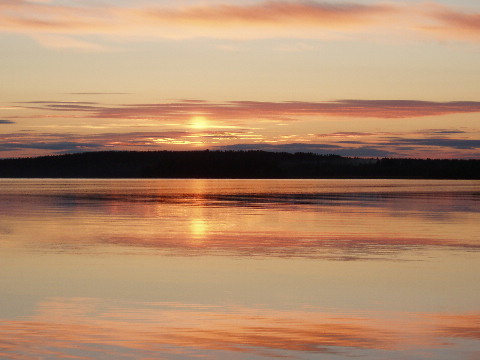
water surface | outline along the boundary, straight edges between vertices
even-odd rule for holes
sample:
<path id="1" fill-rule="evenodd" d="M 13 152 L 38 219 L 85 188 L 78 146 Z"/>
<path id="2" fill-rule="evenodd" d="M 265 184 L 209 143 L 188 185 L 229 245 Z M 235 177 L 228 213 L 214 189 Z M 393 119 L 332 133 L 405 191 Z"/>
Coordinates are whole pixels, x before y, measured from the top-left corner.
<path id="1" fill-rule="evenodd" d="M 49 359 L 62 358 L 97 359 L 270 359 L 274 358 L 313 359 L 475 359 L 480 357 L 480 181 L 352 180 L 35 180 L 1 179 L 0 187 L 0 359 Z"/>

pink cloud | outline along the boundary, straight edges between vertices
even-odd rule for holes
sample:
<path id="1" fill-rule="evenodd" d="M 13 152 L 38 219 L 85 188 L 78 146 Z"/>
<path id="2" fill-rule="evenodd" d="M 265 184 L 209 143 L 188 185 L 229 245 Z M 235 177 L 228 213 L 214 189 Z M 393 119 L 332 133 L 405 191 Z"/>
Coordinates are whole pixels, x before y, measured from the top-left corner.
<path id="1" fill-rule="evenodd" d="M 223 4 L 185 7 L 172 9 L 160 8 L 151 8 L 141 13 L 143 17 L 150 18 L 155 21 L 166 22 L 175 22 L 214 26 L 225 26 L 229 27 L 241 25 L 271 25 L 277 27 L 286 25 L 324 27 L 347 27 L 379 21 L 379 18 L 395 12 L 395 8 L 390 5 L 381 4 L 365 5 L 351 3 L 337 4 L 318 2 L 268 1 L 247 5 L 231 5 Z"/>
<path id="2" fill-rule="evenodd" d="M 397 10 L 390 5 L 377 4 L 373 5 L 347 4 L 335 5 L 319 2 L 265 1 L 257 4 L 243 5 L 211 4 L 200 6 L 153 6 L 147 3 L 132 2 L 131 7 L 111 6 L 86 6 L 59 5 L 52 3 L 36 3 L 19 0 L 0 3 L 0 30 L 37 35 L 41 33 L 49 33 L 77 35 L 94 34 L 129 36 L 164 37 L 168 38 L 209 36 L 216 37 L 244 37 L 246 30 L 252 38 L 276 36 L 279 31 L 282 35 L 295 34 L 301 37 L 313 37 L 302 31 L 297 33 L 297 28 L 349 29 L 382 22 L 388 14 L 394 14 Z M 255 33 L 259 27 L 269 26 L 277 30 L 268 34 Z"/>
<path id="3" fill-rule="evenodd" d="M 424 32 L 441 40 L 471 41 L 476 42 L 480 41 L 480 13 L 472 13 L 434 4 L 425 5 L 425 16 L 430 20 L 430 24 L 420 25 L 419 30 Z"/>
<path id="4" fill-rule="evenodd" d="M 479 146 L 477 129 L 457 128 L 424 130 L 412 133 L 396 132 L 339 132 L 320 134 L 285 133 L 280 131 L 274 134 L 267 132 L 279 123 L 305 121 L 316 122 L 354 118 L 360 119 L 369 118 L 381 121 L 397 121 L 404 118 L 411 118 L 480 113 L 480 102 L 470 101 L 439 102 L 408 100 L 342 100 L 318 102 L 300 102 L 296 101 L 278 102 L 242 101 L 215 102 L 190 99 L 161 103 L 127 104 L 104 104 L 99 102 L 37 101 L 17 103 L 17 107 L 26 113 L 3 121 L 4 124 L 13 123 L 19 124 L 24 119 L 36 119 L 35 131 L 3 134 L 0 140 L 0 153 L 3 157 L 40 155 L 51 153 L 93 150 L 135 150 L 252 149 L 295 152 L 300 151 L 367 157 L 383 157 L 478 158 L 477 150 Z M 54 131 L 49 124 L 52 118 L 59 119 Z M 117 129 L 108 133 L 98 132 L 99 128 Z M 80 125 L 73 125 L 71 119 L 82 119 Z M 96 134 L 80 133 L 96 128 Z M 203 119 L 198 127 L 194 119 Z M 66 125 L 62 131 L 62 120 Z"/>
<path id="5" fill-rule="evenodd" d="M 32 102 L 23 104 L 28 108 L 51 111 L 77 112 L 84 113 L 86 117 L 97 118 L 106 118 L 139 119 L 143 118 L 176 120 L 184 121 L 196 116 L 204 116 L 211 119 L 230 121 L 235 120 L 250 120 L 254 119 L 275 120 L 298 119 L 302 117 L 320 117 L 324 116 L 389 119 L 414 118 L 418 117 L 480 112 L 480 102 L 470 101 L 440 102 L 408 100 L 342 100 L 323 102 L 300 102 L 296 101 L 282 102 L 234 101 L 219 103 L 215 103 L 203 101 L 187 101 L 168 103 L 137 104 L 110 106 L 97 103 Z"/>
<path id="6" fill-rule="evenodd" d="M 200 5 L 183 5 L 173 2 L 168 6 L 153 5 L 149 2 L 140 1 L 119 5 L 60 5 L 54 2 L 38 1 L 13 0 L 0 2 L 0 31 L 24 34 L 35 38 L 45 46 L 99 50 L 103 49 L 100 45 L 76 37 L 88 35 L 98 35 L 131 40 L 135 38 L 196 38 L 201 37 L 233 39 L 281 38 L 310 38 L 323 39 L 354 36 L 367 33 L 372 37 L 381 36 L 386 33 L 402 36 L 422 33 L 436 38 L 478 42 L 480 38 L 478 21 L 480 14 L 433 4 L 414 4 L 406 5 L 384 2 L 365 5 L 354 1 L 339 4 L 321 1 L 264 1 L 248 4 L 235 5 L 219 2 Z"/>

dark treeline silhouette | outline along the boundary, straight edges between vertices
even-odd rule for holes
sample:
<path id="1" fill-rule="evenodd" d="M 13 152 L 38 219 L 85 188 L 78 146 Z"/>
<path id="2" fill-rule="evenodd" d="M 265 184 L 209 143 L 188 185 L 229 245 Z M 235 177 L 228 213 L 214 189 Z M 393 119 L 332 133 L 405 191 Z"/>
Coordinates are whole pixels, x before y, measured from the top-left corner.
<path id="1" fill-rule="evenodd" d="M 92 152 L 31 158 L 9 159 L 0 160 L 0 177 L 5 178 L 383 178 L 444 179 L 480 179 L 480 160 L 441 160 L 419 159 L 371 159 L 349 158 L 336 155 L 319 155 L 311 153 L 295 153 L 256 151 L 210 151 L 159 151 L 147 152 L 125 151 Z"/>

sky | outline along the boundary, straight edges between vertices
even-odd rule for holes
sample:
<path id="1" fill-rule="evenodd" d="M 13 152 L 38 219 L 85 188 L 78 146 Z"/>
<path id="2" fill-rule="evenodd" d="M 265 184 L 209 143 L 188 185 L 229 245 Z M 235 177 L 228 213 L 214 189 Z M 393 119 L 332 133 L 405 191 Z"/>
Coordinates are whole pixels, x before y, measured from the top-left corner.
<path id="1" fill-rule="evenodd" d="M 240 150 L 299 151 L 362 157 L 392 157 L 480 159 L 480 0 L 383 1 L 371 0 L 290 1 L 282 0 L 0 0 L 0 158 L 24 157 L 107 150 Z"/>

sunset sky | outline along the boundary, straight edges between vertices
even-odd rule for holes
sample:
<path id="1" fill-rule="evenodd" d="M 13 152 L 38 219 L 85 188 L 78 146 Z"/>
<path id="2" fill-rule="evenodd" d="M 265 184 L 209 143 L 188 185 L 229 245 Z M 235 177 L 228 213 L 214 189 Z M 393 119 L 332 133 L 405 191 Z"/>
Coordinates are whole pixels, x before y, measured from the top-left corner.
<path id="1" fill-rule="evenodd" d="M 299 151 L 366 157 L 480 158 L 480 0 L 387 1 L 365 0 L 296 1 L 228 0 L 0 0 L 0 158 L 108 150 L 176 150 L 257 149 L 277 151 Z"/>

